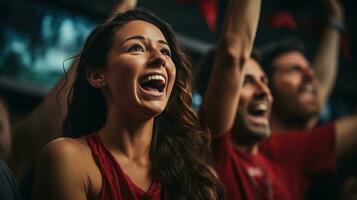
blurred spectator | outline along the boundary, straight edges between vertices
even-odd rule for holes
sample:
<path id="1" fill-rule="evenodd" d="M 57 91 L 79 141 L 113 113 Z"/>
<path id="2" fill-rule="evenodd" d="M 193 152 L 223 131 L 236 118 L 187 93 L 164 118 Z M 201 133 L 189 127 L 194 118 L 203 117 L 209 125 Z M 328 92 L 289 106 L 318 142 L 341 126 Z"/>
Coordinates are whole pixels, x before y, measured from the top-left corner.
<path id="1" fill-rule="evenodd" d="M 41 149 L 50 141 L 63 135 L 62 132 L 63 119 L 66 114 L 67 102 L 67 95 L 70 91 L 72 83 L 75 77 L 76 66 L 78 61 L 77 57 L 73 62 L 70 68 L 66 74 L 47 95 L 38 106 L 25 117 L 16 124 L 16 127 L 12 127 L 12 140 L 8 139 L 12 142 L 5 145 L 8 149 L 12 145 L 11 154 L 9 159 L 9 163 L 20 185 L 24 199 L 29 199 L 31 194 L 33 173 L 34 167 Z M 118 0 L 111 13 L 123 12 L 136 6 L 137 0 Z"/>
<path id="2" fill-rule="evenodd" d="M 262 47 L 263 51 L 263 67 L 267 74 L 270 81 L 270 86 L 274 99 L 271 118 L 271 126 L 273 134 L 288 133 L 299 131 L 302 133 L 314 133 L 315 128 L 326 126 L 327 125 L 317 126 L 321 110 L 326 104 L 335 85 L 336 80 L 341 33 L 344 29 L 344 11 L 340 2 L 336 0 L 326 0 L 328 19 L 316 54 L 311 64 L 306 57 L 302 43 L 295 39 L 290 38 L 273 43 Z M 357 117 L 354 116 L 346 118 L 341 118 L 331 123 L 336 133 L 336 156 L 340 160 L 350 153 L 354 151 L 357 144 L 355 131 L 356 132 Z M 336 178 L 332 177 L 333 181 L 324 179 L 320 184 L 312 194 L 318 196 L 312 198 L 337 198 Z M 329 193 L 323 197 L 321 193 Z M 321 183 L 327 185 L 321 187 Z M 326 187 L 334 187 L 328 190 Z"/>
<path id="3" fill-rule="evenodd" d="M 11 141 L 10 122 L 9 112 L 8 109 L 7 104 L 4 99 L 3 100 L 0 96 L 0 158 L 5 159 L 5 161 L 8 157 L 11 149 Z"/>
<path id="4" fill-rule="evenodd" d="M 315 177 L 334 170 L 336 158 L 341 160 L 346 154 L 356 151 L 357 137 L 357 117 L 344 118 L 335 122 L 316 127 L 312 126 L 308 129 L 304 127 L 298 130 L 294 128 L 281 131 L 288 134 L 279 134 L 263 141 L 271 135 L 269 120 L 272 98 L 268 85 L 269 76 L 273 85 L 279 71 L 267 71 L 268 76 L 262 71 L 257 59 L 248 60 L 243 70 L 244 78 L 242 87 L 238 87 L 239 76 L 232 72 L 226 73 L 219 71 L 219 67 L 227 70 L 227 64 L 221 64 L 218 59 L 222 53 L 219 47 L 216 51 L 216 56 L 209 55 L 209 61 L 203 70 L 207 72 L 213 64 L 212 75 L 204 77 L 205 82 L 198 83 L 201 92 L 206 90 L 204 86 L 208 85 L 204 98 L 200 114 L 203 121 L 210 129 L 213 136 L 212 149 L 215 154 L 216 167 L 218 174 L 225 184 L 229 199 L 255 199 L 259 198 L 268 199 L 306 199 L 307 190 Z M 314 64 L 324 70 L 319 75 L 324 85 L 320 88 L 321 96 L 317 99 L 316 79 L 305 58 L 299 51 L 293 52 L 295 57 L 285 60 L 287 64 L 294 63 L 288 71 L 298 77 L 280 78 L 288 82 L 299 83 L 303 85 L 295 89 L 285 90 L 288 92 L 301 91 L 308 93 L 308 102 L 316 106 L 319 99 L 323 104 L 329 95 L 335 81 L 340 28 L 337 23 L 328 26 Z M 291 94 L 286 96 L 291 100 L 280 105 L 278 112 L 286 112 L 288 106 L 301 99 Z M 340 8 L 337 1 L 329 1 L 331 7 L 334 7 L 334 16 L 338 16 Z M 312 108 L 305 105 L 283 119 L 291 118 L 304 109 Z M 301 124 L 300 119 L 294 119 L 291 123 Z M 289 83 L 281 84 L 281 87 L 288 87 Z M 317 113 L 318 108 L 313 107 Z M 310 122 L 315 125 L 316 121 Z M 209 82 L 206 77 L 210 77 Z"/>
<path id="5" fill-rule="evenodd" d="M 310 129 L 314 127 L 318 121 L 319 115 L 321 110 L 325 105 L 335 84 L 337 73 L 338 58 L 340 46 L 340 34 L 344 27 L 344 14 L 341 4 L 336 0 L 326 0 L 328 15 L 328 23 L 322 36 L 318 50 L 311 64 L 305 56 L 303 46 L 299 41 L 289 38 L 284 40 L 280 40 L 275 43 L 265 45 L 262 47 L 263 59 L 263 67 L 267 74 L 270 81 L 270 85 L 274 99 L 274 104 L 272 109 L 271 124 L 273 134 L 298 129 Z"/>
<path id="6" fill-rule="evenodd" d="M 3 160 L 0 159 L 0 199 L 5 200 L 20 200 L 22 199 L 20 193 L 15 179 L 11 171 Z"/>

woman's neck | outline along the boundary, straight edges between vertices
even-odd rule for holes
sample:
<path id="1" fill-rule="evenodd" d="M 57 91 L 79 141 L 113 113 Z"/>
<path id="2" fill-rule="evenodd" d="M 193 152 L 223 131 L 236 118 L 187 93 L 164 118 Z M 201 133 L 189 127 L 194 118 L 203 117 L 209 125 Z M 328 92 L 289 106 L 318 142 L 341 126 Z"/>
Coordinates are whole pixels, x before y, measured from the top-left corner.
<path id="1" fill-rule="evenodd" d="M 153 135 L 154 118 L 149 118 L 146 120 L 134 120 L 127 116 L 117 116 L 112 113 L 108 113 L 107 119 L 105 124 L 103 127 L 98 133 L 102 140 L 105 146 L 114 154 L 126 157 L 129 161 L 140 162 L 146 162 L 149 157 L 150 147 Z"/>

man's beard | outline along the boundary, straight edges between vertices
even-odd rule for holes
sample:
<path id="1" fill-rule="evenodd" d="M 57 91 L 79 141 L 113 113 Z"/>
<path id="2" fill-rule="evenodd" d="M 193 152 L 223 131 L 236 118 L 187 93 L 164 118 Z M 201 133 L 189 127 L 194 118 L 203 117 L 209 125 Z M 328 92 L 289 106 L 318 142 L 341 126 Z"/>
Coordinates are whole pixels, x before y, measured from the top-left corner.
<path id="1" fill-rule="evenodd" d="M 274 97 L 275 101 L 272 107 L 272 113 L 276 119 L 284 122 L 284 123 L 293 125 L 299 127 L 304 126 L 314 117 L 319 116 L 320 110 L 317 102 L 310 103 L 304 102 L 299 98 L 299 94 L 292 95 L 280 94 L 275 94 Z"/>
<path id="2" fill-rule="evenodd" d="M 269 124 L 265 125 L 255 125 L 250 122 L 243 115 L 248 115 L 246 114 L 242 114 L 242 115 L 238 115 L 238 119 L 235 126 L 234 131 L 235 129 L 235 136 L 232 137 L 239 137 L 234 139 L 238 142 L 236 143 L 254 144 L 259 142 L 267 138 L 271 135 L 271 131 L 270 126 Z"/>

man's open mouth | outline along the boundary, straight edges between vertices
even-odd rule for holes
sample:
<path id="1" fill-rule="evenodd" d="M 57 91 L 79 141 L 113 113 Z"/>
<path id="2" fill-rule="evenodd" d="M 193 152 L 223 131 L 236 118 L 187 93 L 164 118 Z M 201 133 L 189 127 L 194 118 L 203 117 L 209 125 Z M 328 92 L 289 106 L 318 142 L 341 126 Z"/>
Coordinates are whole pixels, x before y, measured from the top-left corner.
<path id="1" fill-rule="evenodd" d="M 267 104 L 265 103 L 258 103 L 253 105 L 248 108 L 248 112 L 249 114 L 254 116 L 257 117 L 261 117 L 266 116 L 267 113 L 269 108 Z"/>
<path id="2" fill-rule="evenodd" d="M 247 112 L 248 110 L 248 117 L 247 119 L 253 123 L 258 125 L 267 125 L 269 122 L 269 112 L 270 108 L 268 104 L 269 103 L 263 102 L 261 103 L 254 103 L 249 106 Z"/>

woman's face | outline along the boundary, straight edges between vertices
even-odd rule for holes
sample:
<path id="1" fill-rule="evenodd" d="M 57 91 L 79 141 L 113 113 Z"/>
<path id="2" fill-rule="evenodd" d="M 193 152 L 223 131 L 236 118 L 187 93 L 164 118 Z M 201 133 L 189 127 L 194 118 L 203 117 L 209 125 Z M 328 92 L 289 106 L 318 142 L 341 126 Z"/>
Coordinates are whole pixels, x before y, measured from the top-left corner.
<path id="1" fill-rule="evenodd" d="M 108 104 L 108 109 L 117 108 L 122 111 L 140 115 L 145 114 L 156 116 L 164 110 L 168 101 L 174 84 L 176 73 L 176 69 L 171 57 L 171 51 L 161 31 L 156 26 L 144 21 L 136 20 L 128 23 L 123 26 L 116 32 L 113 44 L 107 55 L 106 64 L 103 74 L 103 76 L 107 84 L 102 90 Z"/>

